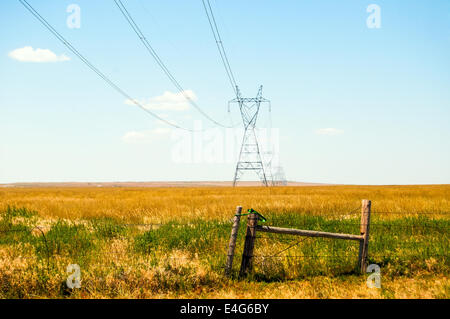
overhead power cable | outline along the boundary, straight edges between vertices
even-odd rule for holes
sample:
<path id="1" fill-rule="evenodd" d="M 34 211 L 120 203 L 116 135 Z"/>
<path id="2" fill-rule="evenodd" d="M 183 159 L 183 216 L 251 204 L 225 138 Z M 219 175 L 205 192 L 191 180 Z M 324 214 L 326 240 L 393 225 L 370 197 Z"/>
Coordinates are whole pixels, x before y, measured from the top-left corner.
<path id="1" fill-rule="evenodd" d="M 126 92 L 122 89 L 97 68 L 74 47 L 57 31 L 25 0 L 17 0 L 40 22 L 61 42 L 85 64 L 101 78 L 109 85 L 115 90 L 127 99 L 147 113 L 170 126 L 175 128 L 193 132 L 196 132 L 197 130 L 182 127 L 169 121 L 165 119 L 153 112 L 149 110 L 143 105 L 138 101 L 134 99 Z"/>
<path id="2" fill-rule="evenodd" d="M 222 40 L 220 34 L 212 9 L 211 5 L 209 0 L 202 0 L 203 6 L 208 19 L 209 24 L 215 40 L 221 59 L 227 74 L 229 80 L 233 90 L 237 97 L 238 95 L 237 84 L 228 59 Z"/>
<path id="3" fill-rule="evenodd" d="M 221 123 L 215 120 L 199 107 L 196 102 L 192 100 L 192 99 L 169 70 L 159 56 L 147 39 L 131 15 L 124 5 L 121 0 L 113 0 L 131 27 L 152 57 L 153 57 L 156 62 L 179 92 L 179 93 L 183 95 L 186 100 L 195 108 L 206 118 L 218 126 L 226 128 L 230 128 L 234 126 L 228 126 Z"/>

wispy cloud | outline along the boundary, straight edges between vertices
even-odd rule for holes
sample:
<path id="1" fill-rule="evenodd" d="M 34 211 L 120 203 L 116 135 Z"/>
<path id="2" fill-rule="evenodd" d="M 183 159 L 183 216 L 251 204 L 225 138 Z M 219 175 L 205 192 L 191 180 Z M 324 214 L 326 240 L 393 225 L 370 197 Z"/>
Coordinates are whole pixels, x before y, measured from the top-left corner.
<path id="1" fill-rule="evenodd" d="M 169 91 L 165 91 L 162 95 L 150 98 L 146 100 L 135 100 L 143 105 L 146 109 L 151 110 L 181 111 L 189 110 L 190 105 L 189 100 L 196 101 L 197 99 L 195 93 L 191 90 L 187 90 L 175 93 Z M 131 100 L 126 100 L 125 104 L 134 106 L 136 104 Z"/>
<path id="2" fill-rule="evenodd" d="M 131 144 L 135 144 L 148 143 L 155 141 L 160 138 L 168 135 L 171 131 L 171 129 L 167 128 L 156 128 L 152 130 L 138 131 L 132 131 L 128 132 L 121 138 L 123 142 Z"/>
<path id="3" fill-rule="evenodd" d="M 9 57 L 18 61 L 23 62 L 35 62 L 39 63 L 54 62 L 58 62 L 69 61 L 70 58 L 63 54 L 58 56 L 50 50 L 46 49 L 42 49 L 38 48 L 34 49 L 30 46 L 24 46 L 26 47 L 16 49 L 10 52 L 9 53 Z"/>
<path id="4" fill-rule="evenodd" d="M 315 133 L 319 135 L 327 135 L 332 136 L 342 134 L 344 131 L 340 129 L 332 128 L 322 128 L 315 131 Z"/>

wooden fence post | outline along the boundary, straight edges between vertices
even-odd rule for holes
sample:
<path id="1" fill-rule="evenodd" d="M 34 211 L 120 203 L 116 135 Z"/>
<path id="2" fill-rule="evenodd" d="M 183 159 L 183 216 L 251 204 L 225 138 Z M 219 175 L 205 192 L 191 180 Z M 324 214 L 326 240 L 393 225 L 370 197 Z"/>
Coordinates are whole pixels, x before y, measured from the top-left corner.
<path id="1" fill-rule="evenodd" d="M 253 253 L 256 235 L 256 231 L 258 220 L 258 215 L 254 213 L 248 214 L 247 223 L 247 228 L 244 247 L 240 271 L 239 276 L 242 277 L 246 275 L 248 271 L 252 269 L 252 263 Z"/>
<path id="2" fill-rule="evenodd" d="M 241 213 L 242 211 L 242 206 L 237 206 L 235 216 L 234 216 L 232 228 L 231 233 L 228 250 L 226 264 L 225 271 L 226 275 L 230 275 L 231 272 L 234 255 L 236 244 L 237 237 L 240 224 Z"/>
<path id="3" fill-rule="evenodd" d="M 370 223 L 371 201 L 369 200 L 362 200 L 361 215 L 361 221 L 360 232 L 363 238 L 360 242 L 359 253 L 359 263 L 358 261 L 359 268 L 362 274 L 366 273 L 367 261 L 368 252 L 369 236 Z"/>

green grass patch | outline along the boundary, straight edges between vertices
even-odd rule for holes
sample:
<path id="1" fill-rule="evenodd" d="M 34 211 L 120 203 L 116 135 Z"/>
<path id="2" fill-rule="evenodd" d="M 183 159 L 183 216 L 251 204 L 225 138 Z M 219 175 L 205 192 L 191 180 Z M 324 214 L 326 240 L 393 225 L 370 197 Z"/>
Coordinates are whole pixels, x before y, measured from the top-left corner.
<path id="1" fill-rule="evenodd" d="M 127 231 L 127 227 L 123 224 L 119 224 L 115 219 L 111 218 L 96 218 L 90 220 L 90 224 L 94 231 L 97 238 L 102 239 L 111 239 L 120 237 L 126 235 Z"/>
<path id="2" fill-rule="evenodd" d="M 0 212 L 0 245 L 4 245 L 21 244 L 29 243 L 34 241 L 34 237 L 31 233 L 32 228 L 36 218 L 38 214 L 34 211 L 29 210 L 25 208 L 17 208 L 12 206 L 8 206 L 5 210 Z"/>
<path id="3" fill-rule="evenodd" d="M 134 246 L 138 252 L 146 253 L 176 249 L 186 250 L 196 252 L 210 253 L 214 254 L 217 242 L 223 242 L 229 235 L 231 228 L 231 224 L 212 221 L 198 220 L 188 224 L 182 224 L 178 222 L 171 222 L 164 224 L 135 237 Z"/>
<path id="4" fill-rule="evenodd" d="M 73 262 L 81 265 L 87 262 L 89 258 L 97 246 L 95 242 L 95 238 L 94 233 L 89 230 L 85 225 L 70 223 L 63 221 L 57 221 L 45 235 L 45 238 L 35 243 L 36 252 L 38 256 L 47 258 L 47 256 L 59 255 L 61 256 L 70 257 Z"/>

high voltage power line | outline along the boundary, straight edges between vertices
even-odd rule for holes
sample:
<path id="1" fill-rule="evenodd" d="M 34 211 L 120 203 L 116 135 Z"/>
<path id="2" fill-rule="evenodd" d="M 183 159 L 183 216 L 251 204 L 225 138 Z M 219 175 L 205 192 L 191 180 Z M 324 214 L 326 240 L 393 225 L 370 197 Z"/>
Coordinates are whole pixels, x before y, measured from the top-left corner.
<path id="1" fill-rule="evenodd" d="M 236 97 L 236 98 L 229 102 L 234 102 L 238 103 L 245 130 L 238 162 L 236 168 L 233 186 L 239 180 L 243 171 L 252 170 L 257 173 L 264 185 L 268 186 L 265 169 L 261 156 L 255 130 L 256 120 L 257 119 L 261 103 L 268 102 L 270 112 L 270 101 L 262 97 L 262 85 L 260 87 L 256 98 L 246 98 L 242 97 L 224 47 L 212 8 L 209 0 L 202 0 L 203 6 L 221 58 L 226 73 Z M 143 104 L 133 98 L 125 91 L 98 69 L 67 40 L 44 18 L 25 0 L 18 0 L 28 11 L 64 45 L 95 73 L 110 86 L 128 100 L 153 117 L 172 127 L 192 132 L 200 132 L 208 129 L 192 129 L 181 126 L 167 120 L 146 108 Z M 186 92 L 178 81 L 169 70 L 146 38 L 141 30 L 121 0 L 113 0 L 131 27 L 155 61 L 179 92 L 193 106 L 205 117 L 217 126 L 228 128 L 236 127 L 237 125 L 228 126 L 220 123 L 212 118 L 198 106 Z"/>
<path id="2" fill-rule="evenodd" d="M 172 83 L 190 104 L 196 108 L 202 115 L 215 124 L 222 127 L 226 128 L 230 128 L 233 126 L 228 126 L 221 123 L 217 121 L 212 118 L 205 112 L 193 101 L 180 84 L 166 66 L 149 42 L 133 18 L 122 2 L 121 0 L 113 0 L 131 27 L 144 45 L 147 50 Z"/>
<path id="3" fill-rule="evenodd" d="M 269 186 L 266 163 L 263 162 L 256 132 L 256 125 L 261 103 L 269 103 L 269 117 L 271 125 L 270 105 L 270 101 L 262 97 L 262 87 L 261 85 L 255 98 L 246 98 L 242 97 L 230 65 L 220 34 L 212 8 L 209 0 L 202 0 L 203 6 L 220 55 L 223 64 L 229 80 L 235 94 L 237 97 L 229 102 L 228 111 L 230 111 L 230 103 L 237 103 L 240 111 L 244 127 L 244 134 L 240 152 L 236 168 L 233 182 L 233 186 L 236 186 L 237 182 L 241 177 L 245 171 L 254 171 L 265 186 Z M 271 178 L 273 185 L 273 178 Z"/>
<path id="4" fill-rule="evenodd" d="M 213 33 L 214 38 L 221 57 L 222 62 L 224 66 L 231 85 L 233 90 L 237 97 L 238 93 L 238 87 L 227 56 L 220 34 L 209 0 L 207 0 L 207 6 L 204 0 L 202 0 L 203 6 L 205 10 L 211 30 Z"/>
<path id="5" fill-rule="evenodd" d="M 84 56 L 67 40 L 43 17 L 25 0 L 18 0 L 22 5 L 62 43 L 85 64 L 109 85 L 115 90 L 127 99 L 133 103 L 141 109 L 155 118 L 175 128 L 184 130 L 192 132 L 205 131 L 203 130 L 196 130 L 183 127 L 169 121 L 165 119 L 153 112 L 149 110 L 138 101 L 133 98 L 126 92 L 110 79 L 96 67 Z"/>

